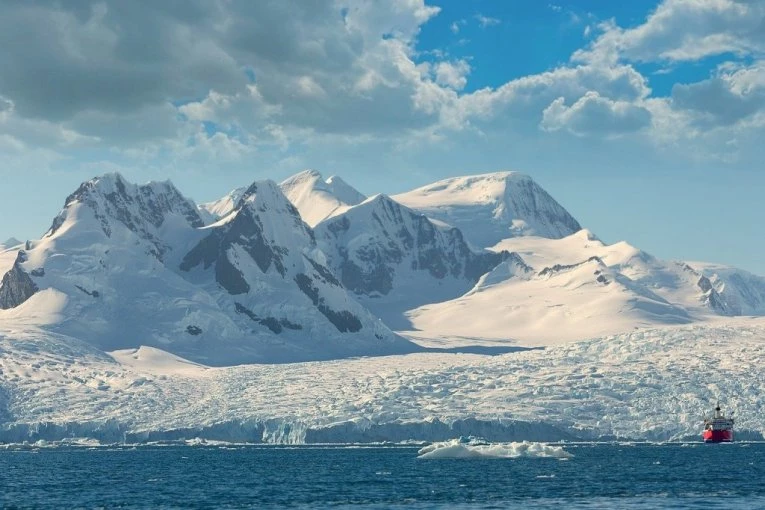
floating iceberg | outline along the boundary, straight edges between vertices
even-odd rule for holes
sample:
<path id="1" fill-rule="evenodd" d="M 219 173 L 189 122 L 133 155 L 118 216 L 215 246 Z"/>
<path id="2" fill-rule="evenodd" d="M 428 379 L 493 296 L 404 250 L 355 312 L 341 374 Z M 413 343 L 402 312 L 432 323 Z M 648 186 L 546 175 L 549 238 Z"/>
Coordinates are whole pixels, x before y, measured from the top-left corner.
<path id="1" fill-rule="evenodd" d="M 511 458 L 526 457 L 567 459 L 574 456 L 559 446 L 553 446 L 543 443 L 529 441 L 505 443 L 490 443 L 474 438 L 459 438 L 443 442 L 436 442 L 422 448 L 418 452 L 418 458 L 425 459 L 458 458 Z"/>

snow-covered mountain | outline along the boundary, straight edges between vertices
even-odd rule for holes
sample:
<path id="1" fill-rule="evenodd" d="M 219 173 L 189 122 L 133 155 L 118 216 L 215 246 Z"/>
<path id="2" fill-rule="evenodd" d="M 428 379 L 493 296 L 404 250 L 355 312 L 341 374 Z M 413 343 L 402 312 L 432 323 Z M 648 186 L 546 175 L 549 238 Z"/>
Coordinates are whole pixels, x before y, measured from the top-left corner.
<path id="1" fill-rule="evenodd" d="M 468 241 L 478 248 L 487 248 L 509 237 L 533 235 L 555 239 L 567 236 L 580 230 L 580 224 L 542 188 L 528 176 L 517 172 L 498 172 L 493 173 L 445 179 L 392 197 L 397 202 L 424 213 L 428 216 L 460 229 Z"/>
<path id="2" fill-rule="evenodd" d="M 21 248 L 21 243 L 14 239 L 10 239 L 17 242 L 9 242 L 6 244 L 0 244 L 0 275 L 3 275 L 11 269 L 16 259 L 18 250 Z"/>
<path id="3" fill-rule="evenodd" d="M 733 269 L 714 271 L 683 263 L 662 261 L 624 242 L 606 246 L 587 230 L 581 230 L 578 222 L 528 176 L 512 171 L 447 179 L 392 198 L 381 195 L 363 201 L 363 196 L 337 177 L 324 180 L 318 172 L 305 170 L 280 184 L 300 212 L 315 219 L 318 243 L 339 279 L 361 302 L 394 329 L 405 333 L 408 337 L 431 344 L 497 343 L 523 345 L 542 345 L 653 326 L 705 320 L 719 316 L 765 314 L 763 278 Z M 498 253 L 516 253 L 503 265 L 496 267 L 499 260 L 481 252 L 482 247 Z M 481 282 L 478 278 L 493 269 Z"/>
<path id="4" fill-rule="evenodd" d="M 12 237 L 2 242 L 0 242 L 0 251 L 9 249 L 19 245 L 23 243 L 17 239 L 13 237 Z"/>
<path id="5" fill-rule="evenodd" d="M 202 216 L 212 219 L 213 221 L 221 219 L 233 211 L 248 188 L 247 186 L 245 186 L 236 188 L 224 196 L 217 200 L 199 205 L 198 208 Z"/>
<path id="6" fill-rule="evenodd" d="M 366 200 L 366 197 L 344 181 L 340 177 L 334 176 L 324 179 L 320 173 L 314 170 L 306 170 L 287 179 L 280 184 L 281 189 L 296 207 L 305 222 L 314 227 L 322 221 Z"/>
<path id="7" fill-rule="evenodd" d="M 715 320 L 722 316 L 765 315 L 765 279 L 736 269 L 706 264 L 662 261 L 626 243 L 604 244 L 586 229 L 566 235 L 580 225 L 527 176 L 511 172 L 448 179 L 396 197 L 420 207 L 416 210 L 382 194 L 368 199 L 336 176 L 325 180 L 317 171 L 304 171 L 277 185 L 267 180 L 238 190 L 201 210 L 168 182 L 134 186 L 115 173 L 86 182 L 72 195 L 44 238 L 0 251 L 0 320 L 41 326 L 84 340 L 105 350 L 150 345 L 208 364 L 314 359 L 408 351 L 416 348 L 393 334 L 389 327 L 421 343 L 450 347 L 459 344 L 544 345 L 649 327 Z M 317 222 L 315 231 L 302 220 L 303 213 Z"/>
<path id="8" fill-rule="evenodd" d="M 315 230 L 318 243 L 328 258 L 329 263 L 345 287 L 354 292 L 366 306 L 393 327 L 406 328 L 401 322 L 405 311 L 426 303 L 432 303 L 454 298 L 466 292 L 485 274 L 511 255 L 505 252 L 473 251 L 465 241 L 461 232 L 457 228 L 436 226 L 422 214 L 401 205 L 385 195 L 377 195 L 355 206 L 349 207 L 318 224 Z"/>
<path id="9" fill-rule="evenodd" d="M 727 315 L 765 315 L 765 278 L 737 268 L 716 264 L 700 262 L 689 262 L 683 265 L 690 267 L 700 275 L 698 283 L 701 288 L 710 288 L 707 295 L 721 298 L 723 307 Z"/>
<path id="10" fill-rule="evenodd" d="M 377 354 L 406 351 L 413 348 L 393 333 L 351 297 L 326 264 L 324 254 L 318 249 L 313 231 L 303 221 L 295 208 L 272 181 L 256 182 L 245 191 L 233 211 L 218 222 L 204 229 L 206 235 L 183 258 L 180 268 L 189 280 L 211 292 L 223 288 L 227 296 L 217 298 L 237 314 L 239 323 L 247 323 L 254 332 L 270 330 L 274 350 L 295 351 L 286 358 L 309 357 L 315 359 L 329 358 L 352 354 Z"/>
<path id="11" fill-rule="evenodd" d="M 67 199 L 64 208 L 42 240 L 27 242 L 0 283 L 0 322 L 13 321 L 40 325 L 86 341 L 104 350 L 150 345 L 211 364 L 331 358 L 352 355 L 409 351 L 413 347 L 395 335 L 348 295 L 324 264 L 310 229 L 300 219 L 297 212 L 272 181 L 250 185 L 229 216 L 206 228 L 194 204 L 167 182 L 135 186 L 114 173 L 88 181 Z"/>
<path id="12" fill-rule="evenodd" d="M 365 196 L 336 176 L 332 176 L 326 179 L 316 170 L 305 170 L 286 179 L 279 185 L 282 191 L 299 211 L 301 217 L 309 226 L 313 227 L 323 220 L 365 200 Z M 246 191 L 248 187 L 241 187 L 235 189 L 220 199 L 200 205 L 200 209 L 215 219 L 221 219 L 234 210 L 237 204 Z"/>
<path id="13" fill-rule="evenodd" d="M 440 344 L 446 338 L 494 343 L 508 343 L 522 345 L 547 345 L 585 338 L 625 332 L 637 328 L 713 320 L 721 316 L 764 315 L 765 279 L 739 270 L 708 265 L 695 267 L 685 262 L 663 261 L 624 242 L 607 245 L 586 229 L 560 240 L 531 236 L 510 238 L 498 243 L 492 250 L 516 252 L 529 266 L 521 271 L 505 262 L 484 277 L 469 293 L 452 300 L 423 306 L 408 313 L 413 329 L 408 335 L 430 343 Z"/>

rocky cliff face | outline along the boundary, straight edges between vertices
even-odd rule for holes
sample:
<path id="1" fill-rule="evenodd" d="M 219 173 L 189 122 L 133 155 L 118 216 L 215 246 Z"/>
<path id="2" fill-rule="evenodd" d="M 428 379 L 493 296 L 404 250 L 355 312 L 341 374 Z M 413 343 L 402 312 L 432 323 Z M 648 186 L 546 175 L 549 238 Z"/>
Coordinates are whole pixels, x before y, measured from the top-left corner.
<path id="1" fill-rule="evenodd" d="M 508 252 L 473 251 L 465 241 L 461 232 L 457 228 L 438 227 L 423 215 L 399 204 L 387 196 L 378 195 L 318 224 L 315 231 L 319 246 L 327 255 L 329 264 L 345 287 L 360 297 L 365 305 L 385 319 L 396 323 L 395 314 L 401 316 L 408 307 L 453 298 L 469 290 L 479 278 L 509 256 Z"/>
<path id="2" fill-rule="evenodd" d="M 459 230 L 454 228 L 438 228 L 423 215 L 402 206 L 384 195 L 378 195 L 342 214 L 324 221 L 317 226 L 316 233 L 322 248 L 328 255 L 331 263 L 345 286 L 357 294 L 387 294 L 394 288 L 394 283 L 405 284 L 411 273 L 421 273 L 434 280 L 461 279 L 472 284 L 481 276 L 507 257 L 508 253 L 475 252 L 470 249 Z"/>
<path id="3" fill-rule="evenodd" d="M 182 217 L 190 228 L 201 228 L 204 224 L 194 203 L 182 196 L 178 190 L 169 182 L 155 182 L 144 185 L 136 185 L 126 182 L 120 174 L 114 173 L 90 180 L 84 183 L 73 193 L 67 197 L 64 208 L 54 221 L 46 237 L 54 236 L 72 213 L 73 206 L 80 205 L 87 207 L 98 222 L 103 232 L 107 237 L 111 237 L 114 229 L 113 222 L 117 221 L 140 238 L 150 244 L 149 252 L 160 260 L 171 247 L 167 241 L 163 240 L 159 231 L 169 216 Z"/>
<path id="4" fill-rule="evenodd" d="M 26 262 L 27 257 L 25 252 L 22 250 L 18 252 L 17 258 L 11 269 L 4 275 L 0 284 L 0 309 L 6 309 L 15 308 L 27 300 L 39 289 L 30 276 L 22 267 L 22 263 Z"/>
<path id="5" fill-rule="evenodd" d="M 267 315 L 266 303 L 258 302 L 257 295 L 250 295 L 255 290 L 262 295 L 264 286 L 291 287 L 308 299 L 306 306 L 313 307 L 340 333 L 353 333 L 361 331 L 365 325 L 371 330 L 368 314 L 346 296 L 346 291 L 329 268 L 322 263 L 323 255 L 318 251 L 313 231 L 302 220 L 296 208 L 290 203 L 273 182 L 265 181 L 253 184 L 243 193 L 225 223 L 210 228 L 208 235 L 189 251 L 180 264 L 180 269 L 187 273 L 199 266 L 203 271 L 213 267 L 215 281 L 231 296 L 242 296 L 235 306 L 237 312 L 272 330 L 293 326 L 292 329 L 303 329 L 304 316 L 295 316 L 290 318 Z M 390 332 L 380 330 L 379 335 L 389 336 Z M 250 300 L 249 306 L 243 300 Z"/>

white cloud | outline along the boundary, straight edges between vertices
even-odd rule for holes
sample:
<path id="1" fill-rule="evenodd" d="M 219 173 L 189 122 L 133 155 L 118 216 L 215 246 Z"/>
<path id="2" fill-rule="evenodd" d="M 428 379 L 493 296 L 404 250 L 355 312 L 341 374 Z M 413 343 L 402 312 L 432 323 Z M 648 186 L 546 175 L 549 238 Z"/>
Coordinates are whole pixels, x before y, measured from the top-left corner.
<path id="1" fill-rule="evenodd" d="M 499 25 L 502 21 L 500 19 L 488 16 L 483 15 L 479 13 L 473 17 L 478 21 L 480 27 L 483 28 Z"/>
<path id="2" fill-rule="evenodd" d="M 724 70 L 714 77 L 697 83 L 675 85 L 672 92 L 672 102 L 675 107 L 692 112 L 696 115 L 695 122 L 707 128 L 730 126 L 744 120 L 765 112 L 765 62 L 757 62 L 750 66 Z"/>
<path id="3" fill-rule="evenodd" d="M 596 92 L 588 92 L 569 107 L 562 96 L 556 99 L 543 111 L 543 117 L 540 125 L 544 130 L 553 131 L 565 129 L 578 136 L 596 135 L 608 137 L 614 137 L 638 131 L 650 125 L 651 121 L 651 113 L 645 108 L 626 101 L 615 101 L 602 97 Z"/>
<path id="4" fill-rule="evenodd" d="M 765 0 L 666 0 L 640 25 L 626 29 L 611 21 L 592 28 L 593 42 L 573 55 L 572 61 L 546 71 L 467 93 L 477 60 L 451 58 L 443 48 L 429 51 L 426 62 L 417 47 L 420 28 L 439 11 L 422 0 L 370 1 L 344 0 L 264 2 L 190 2 L 181 10 L 163 2 L 151 4 L 85 0 L 48 8 L 44 2 L 10 4 L 0 22 L 0 43 L 17 38 L 0 56 L 0 64 L 18 66 L 18 73 L 0 76 L 0 154 L 22 147 L 39 147 L 66 155 L 72 146 L 113 149 L 126 158 L 151 165 L 175 151 L 174 166 L 260 161 L 279 168 L 279 161 L 308 160 L 313 155 L 337 162 L 338 149 L 350 154 L 354 147 L 369 147 L 384 155 L 398 150 L 413 157 L 426 146 L 454 148 L 480 140 L 501 139 L 500 148 L 519 143 L 528 151 L 536 143 L 542 152 L 561 140 L 598 139 L 611 143 L 655 143 L 695 157 L 701 144 L 707 152 L 744 153 L 751 133 L 762 129 L 763 51 Z M 724 65 L 707 80 L 677 86 L 671 97 L 655 97 L 647 78 L 636 69 L 634 62 L 655 62 L 672 67 L 678 61 L 696 59 L 730 50 L 748 56 L 747 64 Z M 469 22 L 489 27 L 501 21 L 478 13 L 474 18 L 455 20 L 449 29 L 456 34 Z M 63 79 L 41 83 L 34 71 L 41 62 Z M 201 123 L 214 123 L 221 132 L 208 134 Z"/>
<path id="5" fill-rule="evenodd" d="M 651 61 L 662 60 L 679 61 L 696 60 L 709 56 L 731 52 L 738 54 L 754 53 L 761 54 L 765 51 L 765 0 L 665 0 L 650 14 L 645 23 L 633 28 L 625 29 L 616 25 L 614 20 L 600 24 L 602 34 L 589 48 L 578 51 L 574 56 L 574 60 L 581 61 L 624 59 L 638 61 Z"/>
<path id="6" fill-rule="evenodd" d="M 461 29 L 461 27 L 465 26 L 467 24 L 467 20 L 465 19 L 460 19 L 455 21 L 450 24 L 450 31 L 455 35 L 459 33 Z"/>
<path id="7" fill-rule="evenodd" d="M 467 83 L 467 77 L 471 69 L 469 64 L 464 60 L 460 60 L 453 62 L 444 61 L 438 63 L 435 67 L 436 83 L 457 90 L 463 89 Z"/>

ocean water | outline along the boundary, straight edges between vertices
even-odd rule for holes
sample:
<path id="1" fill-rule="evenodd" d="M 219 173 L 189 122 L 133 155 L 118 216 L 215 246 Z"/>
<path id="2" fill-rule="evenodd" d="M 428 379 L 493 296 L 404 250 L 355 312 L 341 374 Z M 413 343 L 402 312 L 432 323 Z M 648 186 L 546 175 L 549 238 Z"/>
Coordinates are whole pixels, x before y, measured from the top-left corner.
<path id="1" fill-rule="evenodd" d="M 574 457 L 564 460 L 553 458 L 459 458 L 419 459 L 417 447 L 381 446 L 161 446 L 77 448 L 8 448 L 0 451 L 0 507 L 71 508 L 278 508 L 461 508 L 638 508 L 765 508 L 765 444 L 736 443 L 715 445 L 580 444 L 563 446 Z"/>

